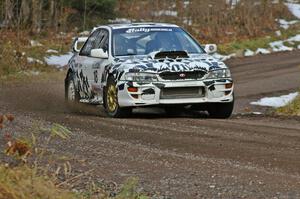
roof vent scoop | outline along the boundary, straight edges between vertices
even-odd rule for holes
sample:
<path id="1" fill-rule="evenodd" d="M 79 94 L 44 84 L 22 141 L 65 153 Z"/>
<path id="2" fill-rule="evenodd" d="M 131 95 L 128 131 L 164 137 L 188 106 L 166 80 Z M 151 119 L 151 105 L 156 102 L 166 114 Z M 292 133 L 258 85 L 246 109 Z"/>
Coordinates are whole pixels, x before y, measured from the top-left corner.
<path id="1" fill-rule="evenodd" d="M 160 51 L 162 52 L 158 52 L 154 55 L 154 59 L 162 59 L 169 58 L 173 59 L 184 58 L 189 58 L 189 57 L 186 51 Z"/>

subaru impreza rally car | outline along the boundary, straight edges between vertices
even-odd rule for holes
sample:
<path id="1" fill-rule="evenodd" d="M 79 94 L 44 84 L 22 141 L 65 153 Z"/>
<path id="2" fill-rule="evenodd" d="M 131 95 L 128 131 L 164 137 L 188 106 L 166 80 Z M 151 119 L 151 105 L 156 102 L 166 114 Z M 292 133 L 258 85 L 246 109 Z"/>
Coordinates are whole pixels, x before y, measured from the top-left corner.
<path id="1" fill-rule="evenodd" d="M 102 104 L 110 117 L 125 117 L 129 115 L 133 108 L 149 106 L 163 106 L 168 113 L 178 113 L 188 106 L 190 109 L 207 111 L 212 118 L 227 118 L 231 115 L 234 103 L 233 82 L 230 72 L 226 65 L 210 56 L 207 51 L 213 51 L 213 46 L 204 49 L 192 36 L 183 29 L 175 25 L 158 23 L 135 23 L 131 24 L 117 24 L 101 26 L 94 29 L 79 51 L 77 47 L 79 40 L 75 40 L 73 47 L 74 54 L 68 63 L 69 67 L 65 81 L 65 96 L 68 104 L 76 104 L 80 102 L 96 104 Z"/>

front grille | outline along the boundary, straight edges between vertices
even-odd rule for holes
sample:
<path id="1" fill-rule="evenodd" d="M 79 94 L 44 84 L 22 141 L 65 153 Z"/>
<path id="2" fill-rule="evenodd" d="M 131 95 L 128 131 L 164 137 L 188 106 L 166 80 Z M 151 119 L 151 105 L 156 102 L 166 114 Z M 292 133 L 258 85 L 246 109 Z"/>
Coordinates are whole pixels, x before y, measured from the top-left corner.
<path id="1" fill-rule="evenodd" d="M 206 73 L 205 71 L 191 71 L 187 72 L 163 72 L 158 75 L 164 80 L 185 80 L 189 79 L 193 80 L 202 79 Z"/>
<path id="2" fill-rule="evenodd" d="M 172 87 L 170 88 L 162 88 L 160 98 L 163 99 L 176 99 L 193 98 L 199 98 L 204 96 L 204 87 Z"/>

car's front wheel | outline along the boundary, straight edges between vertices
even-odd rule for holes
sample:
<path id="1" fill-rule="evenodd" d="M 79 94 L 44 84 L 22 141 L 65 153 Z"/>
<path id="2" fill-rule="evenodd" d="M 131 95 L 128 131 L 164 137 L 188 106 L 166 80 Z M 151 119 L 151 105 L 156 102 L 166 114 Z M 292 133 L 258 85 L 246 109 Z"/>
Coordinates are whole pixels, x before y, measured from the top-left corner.
<path id="1" fill-rule="evenodd" d="M 117 88 L 116 83 L 113 77 L 109 77 L 105 88 L 104 99 L 104 107 L 106 111 L 109 116 L 115 118 L 119 118 L 128 117 L 132 112 L 132 108 L 130 107 L 120 107 L 118 103 L 118 92 Z"/>
<path id="2" fill-rule="evenodd" d="M 233 111 L 234 105 L 234 101 L 226 103 L 212 103 L 208 105 L 207 110 L 209 114 L 210 117 L 213 118 L 226 119 L 230 117 Z"/>

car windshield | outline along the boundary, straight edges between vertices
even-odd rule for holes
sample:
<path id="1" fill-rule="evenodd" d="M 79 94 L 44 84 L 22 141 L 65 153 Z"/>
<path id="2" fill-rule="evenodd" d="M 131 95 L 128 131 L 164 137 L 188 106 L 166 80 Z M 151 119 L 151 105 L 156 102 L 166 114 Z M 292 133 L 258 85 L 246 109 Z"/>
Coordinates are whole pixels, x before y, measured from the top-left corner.
<path id="1" fill-rule="evenodd" d="M 140 27 L 136 28 L 127 28 L 117 29 L 113 30 L 113 55 L 116 56 L 142 55 L 146 55 L 153 52 L 160 51 L 185 51 L 188 53 L 198 53 L 196 54 L 204 53 L 204 50 L 200 46 L 190 35 L 180 28 L 175 27 Z"/>

